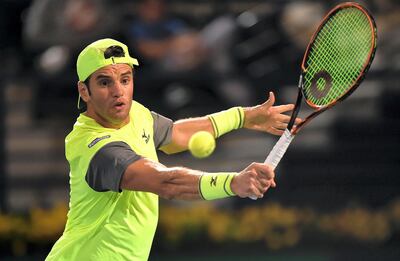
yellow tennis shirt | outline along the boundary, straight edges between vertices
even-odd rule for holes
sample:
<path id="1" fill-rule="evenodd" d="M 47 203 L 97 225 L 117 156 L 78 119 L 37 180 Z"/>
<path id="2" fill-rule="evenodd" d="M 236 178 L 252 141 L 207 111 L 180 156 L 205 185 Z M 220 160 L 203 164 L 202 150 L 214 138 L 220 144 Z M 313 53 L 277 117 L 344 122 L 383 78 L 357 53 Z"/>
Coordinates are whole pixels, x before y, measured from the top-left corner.
<path id="1" fill-rule="evenodd" d="M 130 123 L 119 129 L 104 128 L 91 118 L 81 114 L 78 118 L 71 133 L 66 138 L 66 157 L 70 166 L 70 200 L 68 218 L 64 232 L 60 239 L 56 242 L 46 260 L 83 260 L 87 261 L 92 260 L 100 261 L 107 260 L 147 260 L 149 255 L 158 220 L 158 195 L 146 192 L 124 190 L 120 192 L 111 191 L 99 192 L 91 188 L 85 180 L 89 165 L 91 160 L 100 149 L 111 142 L 124 142 L 135 152 L 139 155 L 157 161 L 156 147 L 153 138 L 154 130 L 152 113 L 146 108 L 133 100 L 130 114 Z"/>

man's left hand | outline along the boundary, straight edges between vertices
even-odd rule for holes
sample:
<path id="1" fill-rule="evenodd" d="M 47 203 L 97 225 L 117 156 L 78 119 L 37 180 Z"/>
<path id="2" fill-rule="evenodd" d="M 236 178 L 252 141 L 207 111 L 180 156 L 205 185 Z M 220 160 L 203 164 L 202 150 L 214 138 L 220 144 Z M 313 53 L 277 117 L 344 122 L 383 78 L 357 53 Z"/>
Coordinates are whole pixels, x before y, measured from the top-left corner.
<path id="1" fill-rule="evenodd" d="M 276 106 L 273 106 L 275 102 L 275 97 L 273 92 L 270 92 L 268 100 L 262 104 L 257 106 L 244 108 L 245 120 L 244 124 L 244 128 L 260 131 L 267 132 L 276 135 L 282 135 L 288 124 L 291 117 L 283 113 L 292 111 L 294 108 L 294 104 L 288 104 Z M 295 125 L 299 124 L 302 120 L 300 118 L 296 118 Z"/>

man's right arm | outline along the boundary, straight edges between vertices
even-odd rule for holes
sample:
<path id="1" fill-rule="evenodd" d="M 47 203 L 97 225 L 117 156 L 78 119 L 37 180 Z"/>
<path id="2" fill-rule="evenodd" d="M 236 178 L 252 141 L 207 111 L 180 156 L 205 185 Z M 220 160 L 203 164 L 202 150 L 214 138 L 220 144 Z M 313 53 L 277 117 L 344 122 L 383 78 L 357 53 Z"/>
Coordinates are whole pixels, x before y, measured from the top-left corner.
<path id="1" fill-rule="evenodd" d="M 203 198 L 200 186 L 200 179 L 202 175 L 213 175 L 213 173 L 207 173 L 195 170 L 179 167 L 168 168 L 161 164 L 146 158 L 143 158 L 134 162 L 127 167 L 121 179 L 120 186 L 121 190 L 130 190 L 151 192 L 167 199 L 196 200 Z M 274 173 L 271 167 L 267 165 L 259 163 L 253 163 L 232 178 L 230 185 L 231 190 L 236 196 L 245 197 L 255 196 L 261 198 L 270 186 L 275 187 L 274 178 Z"/>
<path id="2" fill-rule="evenodd" d="M 239 173 L 226 172 L 216 173 L 208 173 L 181 167 L 177 167 L 169 168 L 159 163 L 147 158 L 141 156 L 137 154 L 124 142 L 111 142 L 101 148 L 94 156 L 90 162 L 85 178 L 88 185 L 94 190 L 99 192 L 129 190 L 151 192 L 168 199 L 194 200 L 199 199 L 204 199 L 209 200 L 227 197 L 237 195 L 241 197 L 262 197 L 263 195 L 270 186 L 274 187 L 274 173 L 271 167 L 267 165 L 259 163 L 253 163 Z"/>

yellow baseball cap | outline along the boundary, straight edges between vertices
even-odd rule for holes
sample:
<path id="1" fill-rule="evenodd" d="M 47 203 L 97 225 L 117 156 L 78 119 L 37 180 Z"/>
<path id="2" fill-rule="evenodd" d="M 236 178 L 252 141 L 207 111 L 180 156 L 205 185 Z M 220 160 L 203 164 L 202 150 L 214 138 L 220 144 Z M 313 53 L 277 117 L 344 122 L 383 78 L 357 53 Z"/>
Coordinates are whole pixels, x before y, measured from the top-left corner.
<path id="1" fill-rule="evenodd" d="M 138 66 L 139 64 L 137 59 L 131 57 L 129 53 L 128 48 L 124 43 L 109 38 L 98 40 L 90 44 L 82 50 L 77 59 L 77 73 L 80 81 L 84 81 L 93 73 L 97 70 L 108 65 L 115 64 L 127 64 L 133 67 L 134 65 Z M 121 57 L 116 57 L 112 56 L 107 58 L 104 53 L 106 49 L 113 46 L 121 47 L 123 51 Z M 79 104 L 80 100 L 80 94 L 78 100 L 78 109 L 80 108 Z"/>

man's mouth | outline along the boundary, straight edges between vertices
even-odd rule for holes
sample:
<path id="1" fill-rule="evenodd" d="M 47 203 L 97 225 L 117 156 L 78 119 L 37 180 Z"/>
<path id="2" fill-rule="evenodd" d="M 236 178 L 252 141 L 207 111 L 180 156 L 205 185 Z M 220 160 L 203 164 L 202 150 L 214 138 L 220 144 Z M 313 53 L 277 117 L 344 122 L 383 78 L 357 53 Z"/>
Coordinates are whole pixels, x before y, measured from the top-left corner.
<path id="1" fill-rule="evenodd" d="M 117 103 L 113 103 L 115 104 L 112 106 L 118 110 L 120 110 L 124 108 L 125 104 L 124 102 L 115 102 Z"/>

